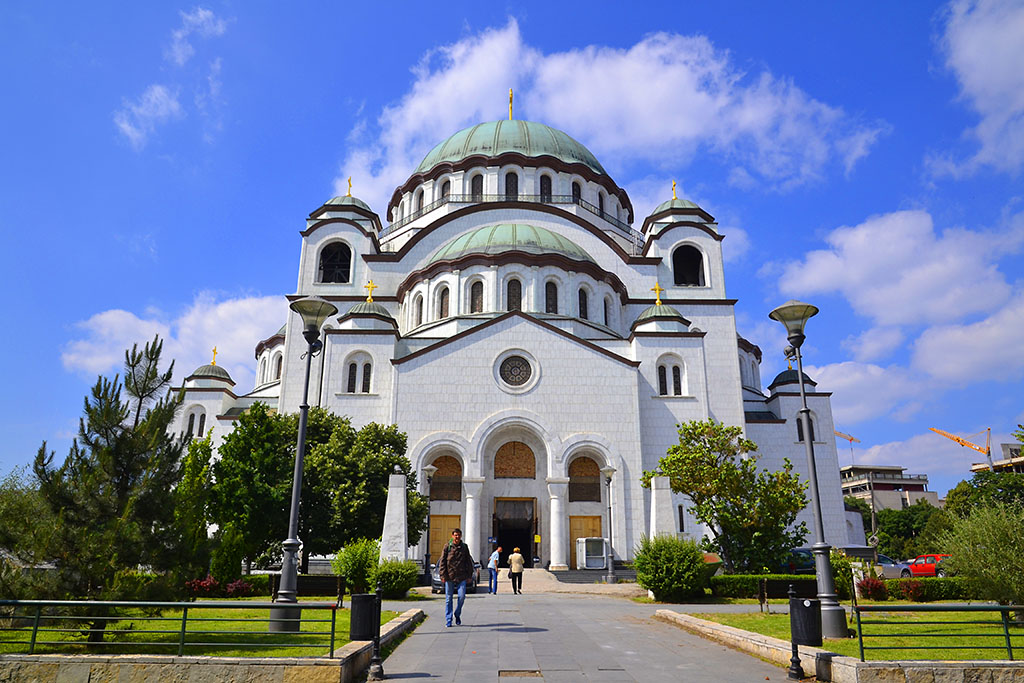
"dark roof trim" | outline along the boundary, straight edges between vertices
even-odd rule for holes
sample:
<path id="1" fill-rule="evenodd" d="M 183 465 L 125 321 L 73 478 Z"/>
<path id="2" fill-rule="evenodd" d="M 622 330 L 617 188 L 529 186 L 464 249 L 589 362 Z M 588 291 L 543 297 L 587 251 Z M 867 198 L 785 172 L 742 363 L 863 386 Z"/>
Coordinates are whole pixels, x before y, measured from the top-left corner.
<path id="1" fill-rule="evenodd" d="M 231 383 L 229 384 L 234 387 L 236 383 L 232 380 L 228 378 L 218 377 L 207 375 L 198 375 L 193 374 L 187 377 L 186 377 L 184 381 L 188 381 L 194 379 L 206 379 Z M 187 390 L 210 390 L 221 391 L 221 389 L 214 388 L 191 388 Z"/>
<path id="2" fill-rule="evenodd" d="M 371 240 L 376 252 L 380 253 L 380 246 L 377 234 L 366 230 L 365 227 L 349 218 L 334 217 L 321 220 L 315 223 L 304 230 L 300 231 L 300 236 L 307 237 L 320 228 L 333 223 L 343 223 L 354 227 Z M 378 232 L 380 229 L 380 225 L 378 220 L 377 226 Z"/>
<path id="3" fill-rule="evenodd" d="M 351 318 L 358 318 L 362 319 L 365 318 L 376 319 L 388 323 L 397 328 L 397 323 L 393 318 L 371 313 L 359 313 L 355 314 L 347 313 L 337 319 L 339 323 Z"/>
<path id="4" fill-rule="evenodd" d="M 275 334 L 259 342 L 255 349 L 255 357 L 258 358 L 261 353 L 268 348 L 272 348 L 280 344 L 283 344 L 285 340 L 285 335 L 281 334 Z"/>
<path id="5" fill-rule="evenodd" d="M 440 348 L 448 344 L 464 338 L 513 317 L 520 317 L 527 321 L 617 361 L 634 368 L 639 367 L 641 361 L 632 361 L 588 341 L 566 332 L 555 326 L 520 311 L 510 311 L 498 317 L 411 353 L 399 359 L 392 359 L 391 364 L 399 365 Z"/>
<path id="6" fill-rule="evenodd" d="M 680 227 L 686 227 L 698 229 L 706 233 L 714 239 L 720 242 L 724 240 L 725 236 L 716 232 L 704 224 L 692 222 L 676 222 L 663 229 L 656 235 L 652 237 L 648 233 L 648 238 L 645 242 L 642 252 L 643 256 L 647 254 L 653 242 L 660 240 L 662 236 L 674 229 Z"/>
<path id="7" fill-rule="evenodd" d="M 379 230 L 381 225 L 379 216 L 374 212 L 353 204 L 325 204 L 309 214 L 309 219 L 315 219 L 327 213 L 336 213 L 351 212 L 362 216 L 374 222 Z M 337 219 L 325 219 L 325 221 L 330 220 L 339 220 Z"/>
<path id="8" fill-rule="evenodd" d="M 641 331 L 637 332 L 633 331 L 628 339 L 630 341 L 637 337 L 658 337 L 681 338 L 703 338 L 707 334 L 704 332 L 694 332 L 690 331 L 682 332 L 656 331 Z"/>
<path id="9" fill-rule="evenodd" d="M 365 262 L 400 262 L 416 244 L 436 229 L 456 219 L 479 212 L 506 209 L 522 209 L 550 214 L 577 224 L 602 241 L 620 257 L 624 263 L 635 265 L 659 265 L 663 260 L 659 257 L 641 257 L 631 256 L 604 231 L 582 218 L 560 208 L 556 205 L 502 201 L 471 204 L 456 210 L 438 219 L 420 230 L 402 246 L 398 252 L 385 252 L 361 255 Z"/>
<path id="10" fill-rule="evenodd" d="M 366 295 L 336 295 L 320 294 L 318 293 L 314 295 L 331 302 L 362 302 L 366 300 Z M 398 298 L 391 295 L 379 295 L 375 294 L 373 299 L 383 301 L 398 302 Z M 310 295 L 304 294 L 290 294 L 285 297 L 291 302 L 304 298 Z M 327 283 L 330 284 L 340 284 L 338 283 Z"/>
<path id="11" fill-rule="evenodd" d="M 183 391 L 186 393 L 223 393 L 228 394 L 231 398 L 235 399 L 239 398 L 231 390 L 226 388 L 206 387 L 191 387 L 189 388 L 179 387 L 177 388 L 172 388 L 172 391 Z"/>
<path id="12" fill-rule="evenodd" d="M 774 392 L 769 399 L 779 396 L 794 397 L 800 397 L 800 392 Z M 809 397 L 815 396 L 824 397 L 830 397 L 833 392 L 823 392 L 805 391 L 805 395 Z"/>
<path id="13" fill-rule="evenodd" d="M 731 306 L 737 303 L 739 299 L 689 299 L 661 297 L 662 304 L 679 305 L 727 305 Z M 624 303 L 631 304 L 643 304 L 654 305 L 657 301 L 653 298 L 630 298 Z"/>
<path id="14" fill-rule="evenodd" d="M 672 207 L 650 215 L 645 218 L 640 231 L 646 233 L 649 225 L 657 222 L 661 219 L 673 215 L 677 215 L 681 214 L 686 215 L 690 214 L 698 216 L 706 222 L 711 223 L 715 222 L 715 218 L 700 207 L 688 208 Z"/>
<path id="15" fill-rule="evenodd" d="M 745 352 L 754 354 L 759 364 L 762 360 L 762 352 L 760 348 L 740 336 L 737 336 L 738 347 Z"/>
<path id="16" fill-rule="evenodd" d="M 497 254 L 469 254 L 455 259 L 438 261 L 423 269 L 412 272 L 398 287 L 397 294 L 399 301 L 404 300 L 406 293 L 420 280 L 433 277 L 441 273 L 476 265 L 506 265 L 510 263 L 519 263 L 532 266 L 555 266 L 565 270 L 588 274 L 597 281 L 608 283 L 619 295 L 620 300 L 624 303 L 628 294 L 626 287 L 615 274 L 604 270 L 592 262 L 580 261 L 558 254 L 535 254 L 514 250 L 511 250 Z"/>
<path id="17" fill-rule="evenodd" d="M 382 335 L 393 336 L 400 339 L 400 335 L 397 329 L 391 330 L 369 330 L 347 329 L 332 329 L 323 331 L 325 336 L 346 335 Z"/>
<path id="18" fill-rule="evenodd" d="M 665 315 L 649 316 L 641 321 L 639 318 L 633 322 L 630 329 L 633 330 L 639 325 L 652 321 L 663 320 L 680 322 L 684 323 L 688 328 L 692 323 L 684 317 Z"/>
<path id="19" fill-rule="evenodd" d="M 634 219 L 633 208 L 626 192 L 617 186 L 607 174 L 600 174 L 581 162 L 569 163 L 550 155 L 526 156 L 517 152 L 507 152 L 494 156 L 477 154 L 466 157 L 456 162 L 441 162 L 425 173 L 414 174 L 402 185 L 396 188 L 388 205 L 386 217 L 391 222 L 392 210 L 400 200 L 402 193 L 410 192 L 426 179 L 437 179 L 446 174 L 457 171 L 464 171 L 471 168 L 500 166 L 512 164 L 527 168 L 550 168 L 557 172 L 565 172 L 581 176 L 588 181 L 600 184 L 610 194 L 615 195 L 628 213 L 630 223 Z"/>
<path id="20" fill-rule="evenodd" d="M 788 421 L 785 419 L 776 419 L 758 418 L 747 416 L 745 418 L 745 423 L 752 424 L 784 424 Z"/>

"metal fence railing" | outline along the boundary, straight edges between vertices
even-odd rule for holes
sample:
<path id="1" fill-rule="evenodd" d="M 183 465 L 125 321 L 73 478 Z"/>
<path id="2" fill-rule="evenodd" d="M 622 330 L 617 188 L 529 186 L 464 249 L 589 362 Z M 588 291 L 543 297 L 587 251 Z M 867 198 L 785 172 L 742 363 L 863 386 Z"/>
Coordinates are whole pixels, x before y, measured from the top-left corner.
<path id="1" fill-rule="evenodd" d="M 285 606 L 299 610 L 300 618 L 274 618 L 269 610 L 284 607 L 283 603 L 239 601 L 158 602 L 92 601 L 0 600 L 0 652 L 23 651 L 34 655 L 41 649 L 50 651 L 81 647 L 89 651 L 107 654 L 157 650 L 182 656 L 188 650 L 232 649 L 301 648 L 325 651 L 326 657 L 332 657 L 335 647 L 339 604 L 332 602 L 301 602 Z M 258 616 L 202 616 L 214 610 L 255 610 L 266 614 Z M 295 626 L 296 630 L 268 632 L 272 623 Z M 245 631 L 243 624 L 257 624 L 262 628 Z M 329 616 L 306 613 L 310 611 L 329 611 Z M 136 628 L 135 622 L 142 622 L 143 628 Z"/>
<path id="2" fill-rule="evenodd" d="M 1024 638 L 1024 624 L 1010 621 L 1010 613 L 1024 611 L 1023 606 L 971 605 L 860 605 L 854 607 L 861 661 L 865 661 L 865 650 L 1004 650 L 1009 660 L 1014 660 L 1014 638 Z M 916 620 L 912 623 L 881 619 L 863 619 L 861 614 L 894 613 L 938 613 L 961 612 L 970 615 L 998 614 L 998 618 L 985 619 L 981 618 L 958 620 Z M 940 644 L 865 645 L 865 638 L 874 643 L 897 638 L 914 640 L 921 639 L 925 642 L 941 642 L 937 639 L 946 639 Z M 864 626 L 897 625 L 901 627 L 898 632 L 884 632 L 866 633 Z M 973 632 L 960 631 L 960 626 L 969 626 Z M 931 627 L 931 632 L 915 628 L 920 626 Z M 987 645 L 997 638 L 1003 642 Z"/>

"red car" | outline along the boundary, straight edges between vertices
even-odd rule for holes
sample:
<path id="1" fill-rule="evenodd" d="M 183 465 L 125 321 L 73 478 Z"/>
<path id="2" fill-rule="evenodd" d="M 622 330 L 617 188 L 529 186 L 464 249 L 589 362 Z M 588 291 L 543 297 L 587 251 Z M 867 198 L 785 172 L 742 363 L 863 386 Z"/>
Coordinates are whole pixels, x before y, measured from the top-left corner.
<path id="1" fill-rule="evenodd" d="M 947 575 L 947 571 L 942 565 L 943 560 L 949 558 L 950 554 L 923 554 L 908 562 L 911 573 L 913 577 L 943 577 Z"/>

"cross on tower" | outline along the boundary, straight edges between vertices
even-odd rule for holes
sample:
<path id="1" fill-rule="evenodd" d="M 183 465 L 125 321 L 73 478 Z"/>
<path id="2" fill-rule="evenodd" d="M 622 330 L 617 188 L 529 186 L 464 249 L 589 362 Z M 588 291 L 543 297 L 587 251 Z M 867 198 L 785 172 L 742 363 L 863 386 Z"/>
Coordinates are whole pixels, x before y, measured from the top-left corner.
<path id="1" fill-rule="evenodd" d="M 676 192 L 676 182 L 674 179 L 672 182 L 672 199 L 675 200 L 677 199 Z"/>
<path id="2" fill-rule="evenodd" d="M 216 365 L 216 356 L 218 352 L 217 353 L 217 348 L 216 346 L 212 348 L 213 358 L 211 365 Z"/>
<path id="3" fill-rule="evenodd" d="M 655 305 L 661 305 L 660 294 L 663 291 L 665 291 L 663 287 L 662 289 L 659 284 L 656 282 L 655 286 L 650 290 L 656 292 L 656 300 Z"/>
<path id="4" fill-rule="evenodd" d="M 352 179 L 350 175 L 348 178 L 348 190 L 346 196 L 351 197 Z"/>
<path id="5" fill-rule="evenodd" d="M 373 301 L 372 296 L 372 291 L 380 286 L 375 285 L 372 280 L 369 280 L 367 285 L 363 287 L 368 290 L 368 295 L 366 301 L 371 302 Z"/>

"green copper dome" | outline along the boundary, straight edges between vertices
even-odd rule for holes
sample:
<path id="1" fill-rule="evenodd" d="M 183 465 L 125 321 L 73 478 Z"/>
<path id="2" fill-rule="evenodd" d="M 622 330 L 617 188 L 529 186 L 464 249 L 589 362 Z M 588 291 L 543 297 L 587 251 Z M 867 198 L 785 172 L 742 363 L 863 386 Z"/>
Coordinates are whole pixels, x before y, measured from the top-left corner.
<path id="1" fill-rule="evenodd" d="M 204 377 L 222 379 L 232 381 L 230 375 L 224 368 L 212 364 L 208 364 L 199 367 L 194 371 L 188 379 Z"/>
<path id="2" fill-rule="evenodd" d="M 326 202 L 324 206 L 354 206 L 372 212 L 368 204 L 358 198 L 345 195 L 347 196 L 336 196 Z"/>
<path id="3" fill-rule="evenodd" d="M 769 391 L 778 386 L 793 384 L 797 385 L 799 381 L 797 370 L 790 368 L 779 373 L 768 387 Z M 805 384 L 815 388 L 818 384 L 805 373 L 803 373 L 803 380 Z"/>
<path id="4" fill-rule="evenodd" d="M 363 301 L 352 306 L 345 316 L 358 315 L 376 315 L 388 318 L 393 318 L 386 308 L 379 303 Z"/>
<path id="5" fill-rule="evenodd" d="M 516 152 L 528 157 L 552 156 L 568 163 L 582 163 L 599 174 L 608 175 L 594 155 L 580 143 L 565 133 L 541 123 L 518 120 L 501 120 L 480 124 L 461 130 L 436 146 L 429 152 L 414 172 L 423 174 L 442 162 L 456 162 L 473 155 L 495 156 L 508 152 Z"/>
<path id="6" fill-rule="evenodd" d="M 699 209 L 700 207 L 695 203 L 689 200 L 676 198 L 661 203 L 652 211 L 651 215 L 655 215 L 670 209 Z"/>
<path id="7" fill-rule="evenodd" d="M 470 254 L 497 254 L 512 251 L 518 251 L 534 254 L 560 254 L 574 260 L 594 263 L 594 259 L 578 245 L 572 241 L 547 229 L 527 224 L 499 224 L 479 228 L 455 238 L 439 249 L 427 263 L 453 259 Z"/>
<path id="8" fill-rule="evenodd" d="M 634 324 L 638 324 L 651 319 L 658 319 L 673 318 L 686 322 L 685 318 L 674 308 L 665 304 L 655 304 L 643 311 L 637 318 Z"/>

